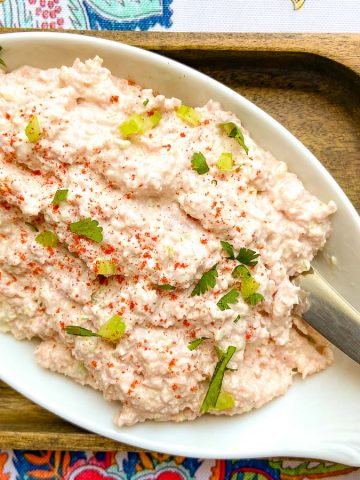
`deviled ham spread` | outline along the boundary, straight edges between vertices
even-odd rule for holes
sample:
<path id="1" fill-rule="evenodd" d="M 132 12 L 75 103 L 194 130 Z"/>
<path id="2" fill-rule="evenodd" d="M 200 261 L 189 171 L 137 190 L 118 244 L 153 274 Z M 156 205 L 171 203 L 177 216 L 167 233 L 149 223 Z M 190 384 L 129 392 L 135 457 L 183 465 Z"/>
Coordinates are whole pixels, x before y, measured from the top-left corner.
<path id="1" fill-rule="evenodd" d="M 329 345 L 300 318 L 306 307 L 306 295 L 291 279 L 309 269 L 311 261 L 330 233 L 329 215 L 336 210 L 333 201 L 326 205 L 306 190 L 299 179 L 282 163 L 255 143 L 236 116 L 213 101 L 195 109 L 124 79 L 115 78 L 97 57 L 84 63 L 76 59 L 74 66 L 42 70 L 26 66 L 7 74 L 0 74 L 0 330 L 12 333 L 18 340 L 40 338 L 35 354 L 39 365 L 101 391 L 105 398 L 119 403 L 116 425 L 129 425 L 149 419 L 178 421 L 195 418 L 204 413 L 234 415 L 259 407 L 287 390 L 296 374 L 305 377 L 326 368 L 333 360 Z"/>

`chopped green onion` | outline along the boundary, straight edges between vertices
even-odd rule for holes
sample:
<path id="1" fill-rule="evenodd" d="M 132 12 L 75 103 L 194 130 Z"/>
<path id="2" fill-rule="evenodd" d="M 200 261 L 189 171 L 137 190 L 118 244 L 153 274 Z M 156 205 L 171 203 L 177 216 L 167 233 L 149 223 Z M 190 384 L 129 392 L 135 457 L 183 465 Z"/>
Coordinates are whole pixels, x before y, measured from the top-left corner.
<path id="1" fill-rule="evenodd" d="M 233 356 L 236 351 L 236 347 L 232 346 L 229 346 L 226 352 L 217 363 L 213 374 L 206 394 L 203 402 L 200 409 L 201 413 L 204 413 L 212 409 L 216 408 L 217 403 L 221 390 L 223 380 L 226 369 L 229 362 Z"/>
<path id="2" fill-rule="evenodd" d="M 237 316 L 233 322 L 233 323 L 237 323 L 241 318 L 240 314 L 238 315 Z"/>
<path id="3" fill-rule="evenodd" d="M 233 138 L 237 139 L 236 140 L 246 153 L 247 155 L 249 150 L 245 143 L 245 140 L 242 132 L 240 128 L 233 122 L 225 122 L 220 124 L 220 126 L 228 137 Z"/>
<path id="4" fill-rule="evenodd" d="M 143 102 L 143 105 L 146 106 L 147 106 L 148 102 L 149 104 L 149 99 L 145 99 Z"/>
<path id="5" fill-rule="evenodd" d="M 211 181 L 211 185 L 212 184 L 216 186 L 217 185 L 217 181 L 218 180 L 214 179 Z"/>
<path id="6" fill-rule="evenodd" d="M 24 222 L 26 226 L 27 225 L 30 229 L 31 231 L 35 232 L 39 232 L 39 229 L 36 227 L 37 226 L 29 222 Z"/>
<path id="7" fill-rule="evenodd" d="M 103 233 L 102 235 L 103 228 L 99 224 L 97 220 L 92 220 L 91 218 L 87 218 L 70 224 L 70 230 L 71 232 L 90 239 L 98 243 L 103 240 Z"/>
<path id="8" fill-rule="evenodd" d="M 97 274 L 106 276 L 110 276 L 115 274 L 116 270 L 116 265 L 114 262 L 107 260 L 98 260 L 96 266 L 96 270 Z"/>
<path id="9" fill-rule="evenodd" d="M 131 135 L 140 135 L 153 128 L 161 121 L 162 115 L 160 111 L 155 111 L 148 115 L 144 116 L 136 113 L 133 114 L 118 127 L 120 131 L 124 138 L 126 138 Z"/>
<path id="10" fill-rule="evenodd" d="M 101 326 L 97 333 L 98 335 L 107 340 L 114 342 L 118 341 L 124 334 L 126 329 L 126 325 L 125 324 L 120 316 L 115 314 L 114 316 L 109 319 L 106 323 Z"/>
<path id="11" fill-rule="evenodd" d="M 241 284 L 241 294 L 243 298 L 247 301 L 250 296 L 254 295 L 257 291 L 260 285 L 250 274 L 250 277 L 242 279 Z"/>
<path id="12" fill-rule="evenodd" d="M 196 126 L 200 125 L 201 121 L 201 115 L 198 111 L 193 108 L 189 106 L 183 105 L 182 105 L 176 109 L 176 115 L 184 122 L 190 125 L 191 126 Z"/>
<path id="13" fill-rule="evenodd" d="M 220 391 L 214 410 L 224 410 L 233 408 L 235 406 L 235 402 L 233 397 L 232 394 L 224 391 Z"/>
<path id="14" fill-rule="evenodd" d="M 205 157 L 201 152 L 197 152 L 192 155 L 191 163 L 192 169 L 196 171 L 199 175 L 203 175 L 209 171 L 209 168 Z"/>
<path id="15" fill-rule="evenodd" d="M 52 201 L 52 205 L 57 206 L 61 204 L 63 202 L 67 200 L 68 193 L 68 189 L 61 189 L 57 190 Z"/>
<path id="16" fill-rule="evenodd" d="M 28 139 L 31 143 L 35 143 L 39 141 L 41 138 L 42 134 L 42 130 L 37 116 L 35 115 L 33 116 L 32 116 L 28 124 L 25 129 L 25 133 Z"/>
<path id="17" fill-rule="evenodd" d="M 128 137 L 129 135 L 140 134 L 144 133 L 144 118 L 141 114 L 134 113 L 118 127 L 120 131 L 124 138 Z"/>
<path id="18" fill-rule="evenodd" d="M 56 247 L 58 244 L 58 238 L 56 234 L 54 232 L 50 231 L 45 231 L 40 233 L 35 237 L 35 241 L 41 245 L 45 247 Z"/>
<path id="19" fill-rule="evenodd" d="M 190 342 L 189 341 L 188 348 L 191 351 L 196 349 L 203 341 L 208 339 L 208 337 L 201 337 L 199 338 L 194 340 Z"/>
<path id="20" fill-rule="evenodd" d="M 226 152 L 222 152 L 216 164 L 217 168 L 222 172 L 229 172 L 233 171 L 234 163 L 232 153 Z"/>
<path id="21" fill-rule="evenodd" d="M 176 289 L 176 287 L 169 284 L 153 284 L 154 288 L 165 291 L 172 291 Z"/>
<path id="22" fill-rule="evenodd" d="M 158 125 L 162 117 L 162 115 L 160 111 L 154 111 L 151 115 L 147 115 L 145 118 L 145 131 L 146 131 L 153 128 Z"/>

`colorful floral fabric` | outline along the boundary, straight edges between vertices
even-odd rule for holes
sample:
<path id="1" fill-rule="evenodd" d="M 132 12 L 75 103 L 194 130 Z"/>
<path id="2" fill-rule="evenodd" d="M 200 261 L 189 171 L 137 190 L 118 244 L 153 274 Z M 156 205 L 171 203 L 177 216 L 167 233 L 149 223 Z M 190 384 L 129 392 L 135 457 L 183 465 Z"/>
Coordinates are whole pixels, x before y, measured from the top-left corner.
<path id="1" fill-rule="evenodd" d="M 202 460 L 158 454 L 138 453 L 121 453 L 109 452 L 105 453 L 75 452 L 27 451 L 0 451 L 0 480 L 141 480 L 302 480 L 307 479 L 311 480 L 337 477 L 342 480 L 360 480 L 360 469 L 324 462 L 313 461 L 275 460 L 236 460 L 232 461 L 216 460 Z"/>
<path id="2" fill-rule="evenodd" d="M 171 0 L 0 0 L 0 24 L 7 27 L 44 28 L 93 29 L 126 30 L 147 30 L 156 25 L 169 28 L 171 24 L 171 13 L 170 6 Z"/>

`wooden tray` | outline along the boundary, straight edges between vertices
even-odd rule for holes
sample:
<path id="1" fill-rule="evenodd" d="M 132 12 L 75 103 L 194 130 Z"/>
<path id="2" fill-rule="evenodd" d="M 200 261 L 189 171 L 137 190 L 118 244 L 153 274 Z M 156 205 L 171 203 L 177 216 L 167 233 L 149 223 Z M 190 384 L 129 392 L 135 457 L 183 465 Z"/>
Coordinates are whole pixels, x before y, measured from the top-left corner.
<path id="1" fill-rule="evenodd" d="M 163 33 L 99 32 L 81 32 L 88 34 L 120 41 L 156 51 L 190 65 L 221 81 L 243 95 L 276 118 L 306 145 L 329 170 L 359 210 L 360 203 L 360 35 L 294 34 L 197 34 Z M 0 382 L 0 448 L 96 450 L 135 450 L 130 447 L 81 430 L 40 408 Z"/>

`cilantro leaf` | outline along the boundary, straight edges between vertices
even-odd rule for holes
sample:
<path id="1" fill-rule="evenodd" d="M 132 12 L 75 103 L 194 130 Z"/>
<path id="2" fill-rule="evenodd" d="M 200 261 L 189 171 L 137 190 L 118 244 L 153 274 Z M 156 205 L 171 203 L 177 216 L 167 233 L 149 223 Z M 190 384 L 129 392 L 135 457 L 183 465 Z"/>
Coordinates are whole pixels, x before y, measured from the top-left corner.
<path id="1" fill-rule="evenodd" d="M 214 288 L 216 284 L 216 279 L 218 276 L 217 268 L 217 264 L 215 264 L 210 270 L 204 273 L 197 284 L 191 293 L 191 296 L 195 296 L 203 294 L 208 291 L 209 287 Z"/>
<path id="2" fill-rule="evenodd" d="M 102 235 L 103 228 L 99 224 L 97 220 L 92 220 L 91 218 L 87 218 L 70 224 L 70 230 L 71 232 L 90 239 L 98 243 L 103 240 L 103 233 Z"/>
<path id="3" fill-rule="evenodd" d="M 246 298 L 245 301 L 251 305 L 254 306 L 258 303 L 262 301 L 264 301 L 264 297 L 262 294 L 258 293 L 253 293 Z"/>
<path id="4" fill-rule="evenodd" d="M 232 138 L 236 138 L 235 139 L 244 150 L 245 151 L 247 155 L 249 151 L 249 149 L 245 143 L 245 140 L 242 132 L 240 128 L 233 122 L 224 122 L 219 125 L 220 126 L 228 137 Z"/>
<path id="5" fill-rule="evenodd" d="M 240 314 L 238 315 L 237 316 L 233 322 L 233 323 L 237 323 L 241 318 Z"/>
<path id="6" fill-rule="evenodd" d="M 259 262 L 254 260 L 260 255 L 253 250 L 245 248 L 241 248 L 236 258 L 239 262 L 249 266 L 254 266 Z"/>
<path id="7" fill-rule="evenodd" d="M 56 234 L 54 232 L 50 231 L 43 231 L 36 236 L 35 239 L 36 242 L 45 247 L 56 247 L 58 244 L 58 238 Z"/>
<path id="8" fill-rule="evenodd" d="M 196 171 L 199 175 L 203 175 L 209 171 L 209 168 L 205 157 L 201 152 L 197 152 L 192 155 L 191 163 L 192 169 Z"/>
<path id="9" fill-rule="evenodd" d="M 234 260 L 235 258 L 234 250 L 232 245 L 229 243 L 225 241 L 220 241 L 222 247 L 225 252 L 229 256 L 226 258 Z"/>
<path id="10" fill-rule="evenodd" d="M 191 351 L 196 349 L 203 341 L 208 339 L 208 337 L 201 337 L 189 342 L 188 347 L 189 350 Z"/>
<path id="11" fill-rule="evenodd" d="M 221 297 L 219 301 L 218 300 L 217 305 L 221 311 L 225 310 L 230 309 L 229 304 L 234 304 L 238 303 L 239 294 L 239 290 L 233 289 L 228 292 L 228 293 Z"/>
<path id="12" fill-rule="evenodd" d="M 60 189 L 58 190 L 57 190 L 52 201 L 52 205 L 57 206 L 61 203 L 67 200 L 68 193 L 68 189 Z"/>
<path id="13" fill-rule="evenodd" d="M 68 325 L 70 326 L 65 326 L 65 332 L 71 335 L 79 336 L 92 337 L 96 337 L 99 335 L 87 329 L 82 327 L 73 325 Z"/>
<path id="14" fill-rule="evenodd" d="M 176 287 L 169 284 L 153 284 L 154 288 L 165 291 L 173 291 L 177 288 Z"/>
<path id="15" fill-rule="evenodd" d="M 215 409 L 220 394 L 223 380 L 226 369 L 229 362 L 233 356 L 236 351 L 236 347 L 230 345 L 227 349 L 226 353 L 224 353 L 217 363 L 213 374 L 206 394 L 200 409 L 200 413 L 205 413 L 211 409 Z"/>

